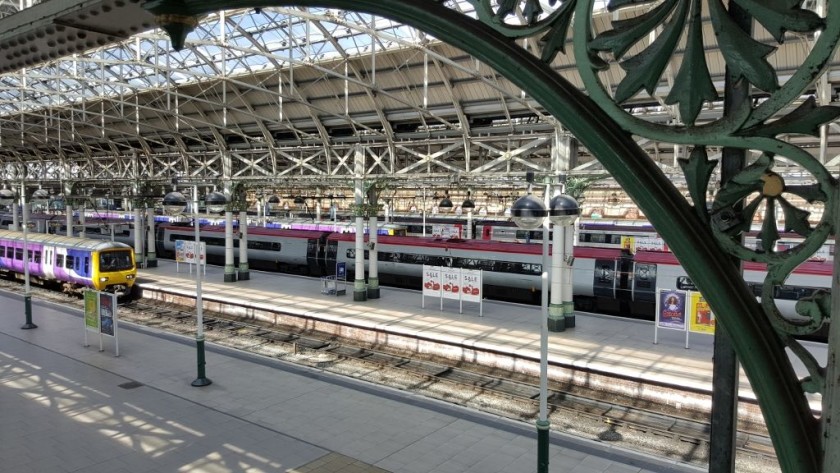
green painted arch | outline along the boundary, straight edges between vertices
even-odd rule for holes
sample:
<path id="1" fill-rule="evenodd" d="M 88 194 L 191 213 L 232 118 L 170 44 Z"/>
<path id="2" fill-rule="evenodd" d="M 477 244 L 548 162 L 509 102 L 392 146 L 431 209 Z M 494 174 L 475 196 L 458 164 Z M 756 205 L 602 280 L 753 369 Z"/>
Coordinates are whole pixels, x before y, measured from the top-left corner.
<path id="1" fill-rule="evenodd" d="M 592 100 L 558 75 L 546 64 L 489 26 L 443 6 L 441 1 L 425 0 L 322 0 L 318 1 L 224 0 L 153 0 L 144 6 L 155 14 L 196 16 L 224 9 L 279 6 L 327 7 L 364 12 L 393 19 L 420 29 L 472 55 L 495 69 L 538 101 L 585 145 L 637 203 L 667 242 L 690 276 L 703 293 L 729 335 L 758 398 L 784 472 L 817 473 L 821 468 L 821 446 L 819 425 L 810 412 L 809 406 L 781 342 L 767 321 L 760 307 L 729 258 L 716 244 L 710 229 L 705 226 L 685 199 L 631 137 Z"/>

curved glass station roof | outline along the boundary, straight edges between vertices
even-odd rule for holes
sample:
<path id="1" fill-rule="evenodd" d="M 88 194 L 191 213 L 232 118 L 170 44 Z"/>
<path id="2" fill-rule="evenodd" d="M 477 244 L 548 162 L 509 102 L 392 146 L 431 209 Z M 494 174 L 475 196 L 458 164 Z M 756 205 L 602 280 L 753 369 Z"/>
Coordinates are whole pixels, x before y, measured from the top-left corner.
<path id="1" fill-rule="evenodd" d="M 312 8 L 268 8 L 226 11 L 205 17 L 179 53 L 172 50 L 167 35 L 150 26 L 150 16 L 135 6 L 133 23 L 111 26 L 103 13 L 115 8 L 115 0 L 86 2 L 78 12 L 66 13 L 54 22 L 57 38 L 47 40 L 47 48 L 85 50 L 0 74 L 0 173 L 5 180 L 133 182 L 142 179 L 165 181 L 175 176 L 204 180 L 237 179 L 274 185 L 331 186 L 347 184 L 357 152 L 365 156 L 368 175 L 425 184 L 465 181 L 471 185 L 496 187 L 512 174 L 549 171 L 552 150 L 565 133 L 560 124 L 522 91 L 476 59 L 413 28 L 388 20 L 357 12 Z M 641 94 L 628 105 L 635 113 L 660 122 L 678 121 L 678 112 L 663 102 L 670 85 L 666 82 L 653 95 Z M 781 80 L 795 70 L 808 47 L 810 38 L 792 37 L 771 57 Z M 639 141 L 664 168 L 671 169 L 686 150 L 667 144 Z M 570 50 L 551 64 L 572 83 L 581 86 Z M 0 25 L 15 18 L 29 0 L 0 0 Z M 582 148 L 572 173 L 599 174 L 599 167 Z M 722 91 L 724 63 L 714 53 L 709 55 L 709 68 L 716 86 Z M 618 84 L 624 72 L 615 63 L 604 73 L 605 83 Z M 711 118 L 720 116 L 720 103 L 711 103 L 700 113 Z M 606 25 L 614 13 L 603 12 L 592 17 L 596 27 Z M 457 1 L 449 6 L 475 16 L 471 2 Z M 840 147 L 828 141 L 826 162 L 840 154 Z M 541 3 L 546 12 L 558 7 L 546 1 Z M 49 0 L 30 9 L 48 8 Z M 540 44 L 526 44 L 538 52 Z M 8 58 L 18 61 L 15 49 Z"/>

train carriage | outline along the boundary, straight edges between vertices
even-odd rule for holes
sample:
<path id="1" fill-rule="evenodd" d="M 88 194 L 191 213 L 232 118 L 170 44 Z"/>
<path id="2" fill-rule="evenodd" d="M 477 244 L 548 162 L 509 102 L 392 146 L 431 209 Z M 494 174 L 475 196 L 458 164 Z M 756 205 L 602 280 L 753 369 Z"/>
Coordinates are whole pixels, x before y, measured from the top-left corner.
<path id="1" fill-rule="evenodd" d="M 87 288 L 117 293 L 119 296 L 128 294 L 135 282 L 136 268 L 133 249 L 129 246 L 121 243 L 37 233 L 27 235 L 26 245 L 29 275 L 37 281 L 61 283 L 67 292 L 72 292 Z M 1 230 L 0 235 L 0 271 L 21 278 L 25 271 L 24 264 L 24 232 Z"/>
<path id="2" fill-rule="evenodd" d="M 319 276 L 324 274 L 326 261 L 325 249 L 328 232 L 299 230 L 274 229 L 259 227 L 249 227 L 247 238 L 249 267 L 304 275 Z M 225 264 L 225 230 L 223 226 L 206 225 L 200 228 L 200 241 L 205 243 L 208 263 Z M 158 244 L 162 256 L 174 258 L 176 240 L 195 241 L 194 226 L 160 225 L 158 229 Z M 240 240 L 238 231 L 233 238 L 234 258 L 238 261 Z"/>

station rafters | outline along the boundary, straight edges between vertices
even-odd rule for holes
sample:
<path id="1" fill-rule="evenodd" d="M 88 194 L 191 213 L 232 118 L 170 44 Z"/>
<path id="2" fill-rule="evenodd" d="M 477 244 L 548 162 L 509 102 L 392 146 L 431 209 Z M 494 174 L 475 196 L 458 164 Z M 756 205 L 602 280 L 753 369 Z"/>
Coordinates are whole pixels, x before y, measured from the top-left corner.
<path id="1" fill-rule="evenodd" d="M 477 186 L 497 187 L 505 177 L 531 170 L 548 174 L 554 139 L 565 131 L 535 101 L 480 61 L 411 27 L 363 13 L 321 8 L 271 8 L 224 11 L 204 17 L 180 52 L 172 52 L 168 37 L 159 30 L 142 28 L 150 19 L 138 12 L 136 24 L 120 25 L 126 36 L 75 54 L 0 75 L 0 161 L 13 166 L 1 177 L 9 181 L 23 177 L 44 181 L 88 180 L 95 175 L 114 182 L 142 179 L 166 181 L 176 171 L 184 175 L 265 182 L 298 178 L 311 184 L 345 182 L 352 172 L 345 160 L 360 145 L 369 157 L 371 177 L 448 182 L 450 174 Z M 679 111 L 663 102 L 675 79 L 668 74 L 652 94 L 641 94 L 626 103 L 627 109 L 654 122 L 679 123 Z M 809 47 L 812 38 L 792 35 L 770 59 L 783 81 Z M 638 139 L 664 168 L 675 168 L 677 158 L 686 156 L 686 148 Z M 574 57 L 570 51 L 553 59 L 553 68 L 581 88 L 583 83 L 575 76 Z M 810 145 L 837 166 L 840 144 L 831 132 L 824 146 L 814 139 Z M 709 50 L 708 63 L 716 89 L 723 90 L 723 64 L 719 51 Z M 598 174 L 601 168 L 582 147 L 573 173 Z M 60 23 L 79 25 L 98 21 L 85 9 L 77 13 L 65 13 Z M 836 71 L 829 69 L 820 95 L 823 103 L 832 102 Z M 606 83 L 617 85 L 625 73 L 617 63 L 611 63 L 603 76 Z M 721 103 L 710 102 L 701 111 L 697 120 L 713 120 L 721 114 Z M 614 15 L 605 11 L 592 15 L 595 29 L 605 29 Z M 452 2 L 452 8 L 475 17 L 471 1 Z M 526 38 L 523 46 L 538 55 L 544 45 Z M 90 25 L 86 38 L 108 25 Z M 671 60 L 676 66 L 681 60 L 682 48 Z M 142 158 L 145 168 L 128 164 Z M 524 23 L 526 14 L 520 10 L 517 17 Z M 128 34 L 132 27 L 141 28 L 137 34 Z M 29 164 L 39 162 L 37 174 Z"/>

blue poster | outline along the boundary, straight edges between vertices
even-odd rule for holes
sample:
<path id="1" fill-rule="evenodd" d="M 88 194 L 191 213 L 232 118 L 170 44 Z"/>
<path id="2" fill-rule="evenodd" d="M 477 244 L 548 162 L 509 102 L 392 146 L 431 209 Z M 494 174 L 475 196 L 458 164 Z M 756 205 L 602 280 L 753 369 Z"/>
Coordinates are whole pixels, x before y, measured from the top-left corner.
<path id="1" fill-rule="evenodd" d="M 660 290 L 659 295 L 657 319 L 657 323 L 659 327 L 684 330 L 686 329 L 686 292 L 670 290 Z"/>
<path id="2" fill-rule="evenodd" d="M 342 279 L 346 280 L 346 262 L 341 262 L 336 264 L 336 279 L 338 280 L 342 280 Z"/>
<path id="3" fill-rule="evenodd" d="M 113 295 L 108 293 L 99 293 L 99 309 L 100 329 L 100 333 L 109 336 L 114 336 L 114 304 L 113 306 L 114 299 Z"/>

